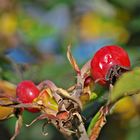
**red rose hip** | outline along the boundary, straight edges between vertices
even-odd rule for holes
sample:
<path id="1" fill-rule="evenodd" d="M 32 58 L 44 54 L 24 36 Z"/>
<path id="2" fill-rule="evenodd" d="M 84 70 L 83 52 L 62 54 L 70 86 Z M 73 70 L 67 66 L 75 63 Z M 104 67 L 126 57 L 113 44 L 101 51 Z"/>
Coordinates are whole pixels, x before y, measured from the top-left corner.
<path id="1" fill-rule="evenodd" d="M 130 60 L 128 55 L 126 51 L 122 48 L 116 45 L 111 45 L 109 46 L 105 46 L 98 50 L 95 54 L 91 61 L 91 72 L 93 79 L 99 83 L 99 84 L 103 85 L 110 84 L 114 84 L 117 78 L 124 72 L 129 70 L 130 68 Z"/>
<path id="2" fill-rule="evenodd" d="M 28 80 L 27 80 L 20 82 L 17 86 L 16 91 L 16 95 L 18 100 L 23 103 L 32 103 L 35 98 L 38 97 L 39 93 L 39 90 L 33 82 Z M 37 112 L 40 110 L 33 108 L 28 108 L 26 109 L 30 112 Z"/>

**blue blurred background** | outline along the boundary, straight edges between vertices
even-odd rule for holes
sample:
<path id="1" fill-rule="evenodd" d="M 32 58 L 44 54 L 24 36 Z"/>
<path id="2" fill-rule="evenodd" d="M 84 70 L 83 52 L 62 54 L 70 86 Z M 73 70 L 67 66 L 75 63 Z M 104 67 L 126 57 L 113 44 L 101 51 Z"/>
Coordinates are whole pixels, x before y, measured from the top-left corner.
<path id="1" fill-rule="evenodd" d="M 117 44 L 125 48 L 129 54 L 133 67 L 140 65 L 140 4 L 139 0 L 60 0 L 0 0 L 0 78 L 16 84 L 23 79 L 32 79 L 36 84 L 46 79 L 54 81 L 59 87 L 67 88 L 73 84 L 75 80 L 75 74 L 70 65 L 66 57 L 66 52 L 68 44 L 72 44 L 72 52 L 77 61 L 80 66 L 93 56 L 96 51 L 104 45 Z M 115 115 L 108 118 L 108 123 L 104 128 L 98 140 L 112 140 L 112 136 L 114 140 L 140 140 L 140 125 L 139 117 L 140 110 L 137 110 L 137 113 L 128 119 Z M 52 126 L 48 126 L 47 130 L 49 134 L 45 138 L 41 133 L 41 127 L 44 121 L 42 121 L 35 124 L 29 128 L 23 127 L 21 132 L 17 139 L 18 140 L 32 139 L 37 140 L 45 140 L 66 139 Z M 13 134 L 15 119 L 11 119 L 0 123 L 0 140 L 7 140 Z M 38 115 L 35 115 L 25 112 L 24 117 L 24 123 L 28 123 Z M 98 110 L 91 105 L 90 107 L 95 111 Z M 88 109 L 83 113 L 88 114 Z"/>

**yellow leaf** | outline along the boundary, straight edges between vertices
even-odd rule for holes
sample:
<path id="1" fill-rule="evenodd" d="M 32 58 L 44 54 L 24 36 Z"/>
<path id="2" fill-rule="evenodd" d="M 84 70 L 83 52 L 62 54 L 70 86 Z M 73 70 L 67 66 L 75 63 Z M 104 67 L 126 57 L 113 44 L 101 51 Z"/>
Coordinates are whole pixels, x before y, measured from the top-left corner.
<path id="1" fill-rule="evenodd" d="M 115 113 L 119 113 L 123 119 L 127 120 L 133 118 L 137 113 L 136 107 L 132 98 L 133 97 L 126 97 L 117 102 L 113 109 L 114 114 Z"/>
<path id="2" fill-rule="evenodd" d="M 0 95 L 3 96 L 7 96 L 7 97 L 3 98 L 5 97 L 1 97 L 0 100 L 1 101 L 3 101 L 7 103 L 8 105 L 8 103 L 12 103 L 8 97 L 8 95 L 10 97 L 15 97 L 16 95 L 16 86 L 15 85 L 11 83 L 6 81 L 0 80 Z M 0 120 L 6 119 L 7 118 L 13 113 L 14 109 L 9 107 L 4 107 L 0 106 Z"/>

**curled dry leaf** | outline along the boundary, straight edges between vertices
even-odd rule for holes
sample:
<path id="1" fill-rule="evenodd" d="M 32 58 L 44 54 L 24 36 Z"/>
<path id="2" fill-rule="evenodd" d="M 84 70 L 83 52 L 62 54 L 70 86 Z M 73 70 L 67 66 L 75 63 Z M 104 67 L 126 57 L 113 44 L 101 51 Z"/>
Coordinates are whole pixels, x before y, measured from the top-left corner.
<path id="1" fill-rule="evenodd" d="M 14 108 L 3 106 L 3 104 L 12 104 L 15 99 L 16 94 L 15 90 L 16 92 L 16 86 L 13 84 L 9 82 L 2 80 L 0 80 L 0 120 L 3 120 L 8 118 L 14 115 L 12 115 L 14 112 Z"/>

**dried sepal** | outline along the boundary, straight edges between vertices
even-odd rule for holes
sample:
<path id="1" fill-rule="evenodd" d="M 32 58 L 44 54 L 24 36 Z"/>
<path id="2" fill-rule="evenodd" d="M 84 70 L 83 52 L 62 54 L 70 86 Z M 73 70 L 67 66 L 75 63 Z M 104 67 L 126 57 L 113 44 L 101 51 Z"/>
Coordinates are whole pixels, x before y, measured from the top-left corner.
<path id="1" fill-rule="evenodd" d="M 49 123 L 49 121 L 48 121 L 44 123 L 42 127 L 42 135 L 47 136 L 48 134 L 48 133 L 45 129 L 45 128 Z"/>
<path id="2" fill-rule="evenodd" d="M 88 76 L 86 75 L 90 75 L 90 69 L 91 65 L 90 67 L 91 60 L 87 60 L 89 61 L 85 63 L 81 69 L 81 75 L 83 78 Z"/>
<path id="3" fill-rule="evenodd" d="M 19 133 L 21 129 L 23 120 L 22 117 L 21 113 L 19 116 L 18 114 L 18 118 L 16 122 L 14 135 L 12 137 L 10 140 L 14 140 Z"/>
<path id="4" fill-rule="evenodd" d="M 71 52 L 71 46 L 70 44 L 67 48 L 67 57 L 74 70 L 75 70 L 77 74 L 80 74 L 81 72 L 79 67 L 78 66 L 76 61 L 73 56 Z"/>
<path id="5" fill-rule="evenodd" d="M 26 127 L 29 127 L 37 121 L 39 120 L 48 119 L 55 119 L 56 121 L 56 116 L 55 116 L 52 114 L 42 113 L 44 114 L 42 114 L 33 120 L 30 124 L 26 124 Z"/>

